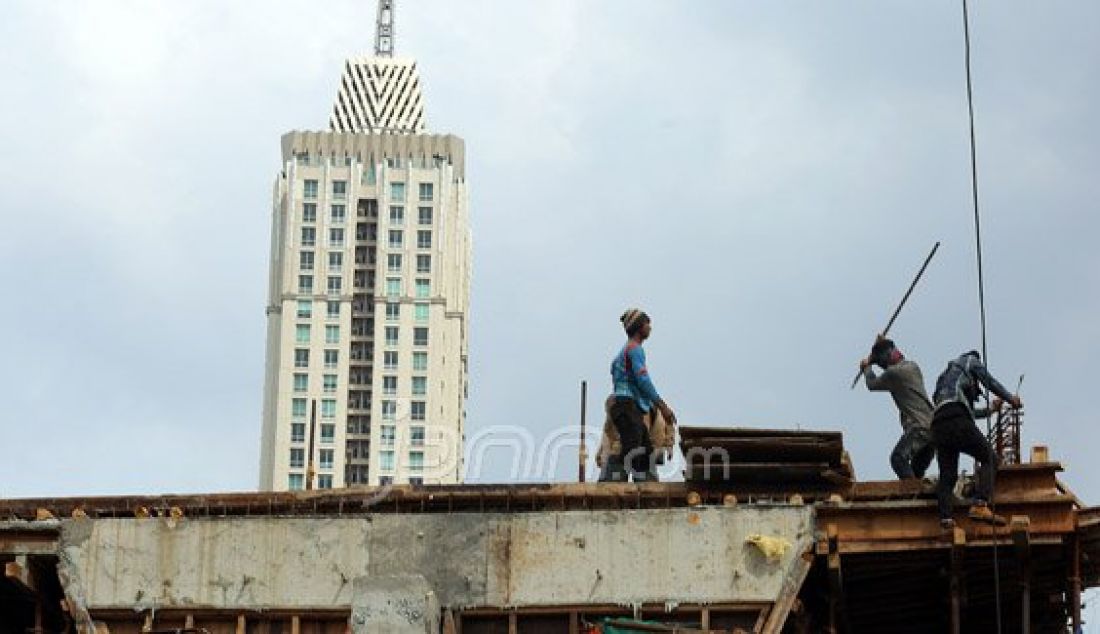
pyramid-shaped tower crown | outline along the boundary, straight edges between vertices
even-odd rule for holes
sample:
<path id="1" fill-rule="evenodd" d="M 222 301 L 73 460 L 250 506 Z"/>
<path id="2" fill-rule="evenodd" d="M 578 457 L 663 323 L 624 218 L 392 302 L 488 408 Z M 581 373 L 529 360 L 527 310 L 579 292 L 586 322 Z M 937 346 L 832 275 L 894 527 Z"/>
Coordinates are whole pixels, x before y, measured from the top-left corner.
<path id="1" fill-rule="evenodd" d="M 346 62 L 330 120 L 330 129 L 337 132 L 419 134 L 426 132 L 419 76 L 416 61 L 410 58 L 371 56 L 349 58 Z"/>

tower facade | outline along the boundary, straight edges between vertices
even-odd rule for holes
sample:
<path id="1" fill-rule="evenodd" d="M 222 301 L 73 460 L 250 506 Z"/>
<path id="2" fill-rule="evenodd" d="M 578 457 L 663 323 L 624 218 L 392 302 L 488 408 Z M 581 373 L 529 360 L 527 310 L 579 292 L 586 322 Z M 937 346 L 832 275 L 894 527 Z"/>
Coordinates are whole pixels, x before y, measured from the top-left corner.
<path id="1" fill-rule="evenodd" d="M 415 60 L 407 58 L 376 57 L 354 57 L 346 60 L 330 120 L 330 130 L 345 132 L 409 134 L 422 134 L 425 130 L 423 106 L 418 69 Z"/>
<path id="2" fill-rule="evenodd" d="M 347 59 L 327 132 L 291 132 L 282 137 L 282 165 L 274 187 L 268 304 L 260 489 L 277 490 L 396 483 L 457 483 L 462 478 L 468 358 L 468 318 L 471 250 L 464 141 L 452 135 L 426 135 L 419 79 L 414 60 L 380 55 Z"/>

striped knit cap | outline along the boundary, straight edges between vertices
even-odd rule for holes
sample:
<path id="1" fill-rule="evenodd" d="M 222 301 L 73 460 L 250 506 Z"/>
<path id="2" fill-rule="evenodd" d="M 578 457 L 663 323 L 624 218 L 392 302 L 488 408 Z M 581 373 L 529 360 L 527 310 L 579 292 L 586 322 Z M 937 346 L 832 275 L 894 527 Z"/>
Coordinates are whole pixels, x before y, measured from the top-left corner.
<path id="1" fill-rule="evenodd" d="M 648 317 L 644 311 L 636 308 L 630 308 L 624 312 L 620 318 L 624 328 L 628 334 L 633 334 L 634 331 L 648 320 Z"/>

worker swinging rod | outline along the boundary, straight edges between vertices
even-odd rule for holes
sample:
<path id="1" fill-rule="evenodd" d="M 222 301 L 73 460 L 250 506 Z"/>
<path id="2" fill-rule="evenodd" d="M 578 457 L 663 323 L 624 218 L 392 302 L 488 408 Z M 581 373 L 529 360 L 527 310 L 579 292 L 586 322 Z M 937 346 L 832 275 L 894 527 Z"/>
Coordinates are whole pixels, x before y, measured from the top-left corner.
<path id="1" fill-rule="evenodd" d="M 881 333 L 884 337 L 888 333 L 899 314 L 906 303 L 917 284 L 920 280 L 927 267 L 939 248 L 941 242 L 936 242 L 914 278 L 912 282 Z M 853 390 L 863 372 L 858 372 L 850 385 Z"/>

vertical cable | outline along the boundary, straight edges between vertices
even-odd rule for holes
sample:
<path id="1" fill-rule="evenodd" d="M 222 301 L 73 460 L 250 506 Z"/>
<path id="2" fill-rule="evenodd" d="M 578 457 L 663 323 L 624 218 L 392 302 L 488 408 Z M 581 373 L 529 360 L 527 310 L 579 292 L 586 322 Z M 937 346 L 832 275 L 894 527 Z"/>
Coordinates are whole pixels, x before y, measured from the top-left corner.
<path id="1" fill-rule="evenodd" d="M 969 20 L 967 0 L 962 0 L 964 35 L 967 99 L 969 127 L 972 198 L 975 230 L 978 285 L 978 293 L 983 363 L 989 368 L 989 360 L 987 352 L 986 319 L 984 296 L 984 280 L 978 188 L 975 133 L 971 65 Z M 993 565 L 996 631 L 1000 634 L 1002 630 L 997 527 L 994 522 L 993 527 Z M 989 504 L 991 509 L 995 514 L 993 489 L 995 477 L 991 487 Z M 991 419 L 987 417 L 987 437 L 991 429 Z M 989 402 L 988 390 L 985 390 L 986 401 Z"/>
<path id="2" fill-rule="evenodd" d="M 986 330 L 986 317 L 984 299 L 984 284 L 982 247 L 976 157 L 976 150 L 971 68 L 970 40 L 968 10 L 968 0 L 963 0 L 964 33 L 966 77 L 969 128 L 972 196 L 976 244 L 976 257 L 978 276 L 978 291 L 983 362 L 988 366 Z"/>

